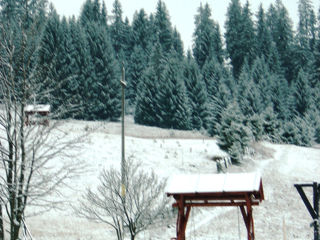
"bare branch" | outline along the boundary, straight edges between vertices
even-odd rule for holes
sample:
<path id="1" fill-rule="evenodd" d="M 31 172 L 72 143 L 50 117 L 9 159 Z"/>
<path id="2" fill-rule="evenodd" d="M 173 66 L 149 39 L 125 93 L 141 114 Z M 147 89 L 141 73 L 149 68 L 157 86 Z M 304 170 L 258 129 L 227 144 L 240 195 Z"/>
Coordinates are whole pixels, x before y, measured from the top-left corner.
<path id="1" fill-rule="evenodd" d="M 165 180 L 160 181 L 153 171 L 149 173 L 143 171 L 140 163 L 134 163 L 132 155 L 128 160 L 125 170 L 126 174 L 126 193 L 124 198 L 120 193 L 121 179 L 121 173 L 113 168 L 102 171 L 100 177 L 100 184 L 95 191 L 89 189 L 80 202 L 79 206 L 74 208 L 78 216 L 87 218 L 87 219 L 106 223 L 114 228 L 117 234 L 119 240 L 123 237 L 121 226 L 121 222 L 124 222 L 124 226 L 129 231 L 132 240 L 140 232 L 145 230 L 156 223 L 165 223 L 169 215 L 168 199 L 165 196 L 164 189 L 166 184 Z"/>

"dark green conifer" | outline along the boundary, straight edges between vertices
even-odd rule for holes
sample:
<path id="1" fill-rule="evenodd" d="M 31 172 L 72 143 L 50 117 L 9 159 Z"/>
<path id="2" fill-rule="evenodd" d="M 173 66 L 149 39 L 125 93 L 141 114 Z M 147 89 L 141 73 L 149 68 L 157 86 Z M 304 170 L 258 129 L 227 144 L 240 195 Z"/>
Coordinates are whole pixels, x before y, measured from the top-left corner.
<path id="1" fill-rule="evenodd" d="M 182 74 L 180 61 L 178 57 L 174 51 L 173 53 L 174 55 L 169 58 L 168 62 L 164 71 L 164 78 L 160 81 L 159 86 L 158 103 L 158 110 L 157 114 L 159 119 L 159 126 L 165 128 L 181 129 L 184 130 L 190 129 L 190 116 L 188 104 L 188 100 Z"/>
<path id="2" fill-rule="evenodd" d="M 202 129 L 200 128 L 208 129 L 209 123 L 213 119 L 210 119 L 209 107 L 209 103 L 206 88 L 201 75 L 198 67 L 196 63 L 192 57 L 189 51 L 188 57 L 185 63 L 183 74 L 185 84 L 187 92 L 188 97 L 188 101 L 191 114 L 190 119 L 192 129 Z"/>
<path id="3" fill-rule="evenodd" d="M 195 30 L 193 34 L 194 40 L 193 51 L 193 55 L 201 70 L 203 68 L 204 64 L 214 58 L 218 60 L 219 64 L 223 62 L 223 57 L 222 42 L 220 33 L 220 29 L 218 23 L 215 23 L 211 18 L 211 9 L 207 3 L 203 8 L 202 3 L 198 9 L 198 13 L 195 17 Z"/>

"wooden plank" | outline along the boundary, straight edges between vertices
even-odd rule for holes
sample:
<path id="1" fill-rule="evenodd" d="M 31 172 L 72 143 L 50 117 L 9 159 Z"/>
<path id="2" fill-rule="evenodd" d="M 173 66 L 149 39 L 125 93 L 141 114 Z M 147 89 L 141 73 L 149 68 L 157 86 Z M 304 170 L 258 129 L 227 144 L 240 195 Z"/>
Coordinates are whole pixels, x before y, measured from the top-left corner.
<path id="1" fill-rule="evenodd" d="M 236 202 L 232 203 L 224 202 L 205 202 L 201 203 L 197 202 L 198 203 L 185 203 L 185 206 L 188 207 L 231 207 L 235 206 L 236 207 L 245 206 L 246 204 L 246 202 Z M 252 205 L 256 205 L 255 206 L 259 205 L 259 202 L 252 202 Z M 179 204 L 175 203 L 171 206 L 176 207 L 178 207 L 178 205 Z"/>
<path id="2" fill-rule="evenodd" d="M 207 200 L 213 199 L 211 200 L 218 199 L 216 200 L 223 199 L 228 199 L 226 200 L 235 199 L 244 199 L 246 194 L 253 195 L 255 198 L 260 200 L 264 200 L 263 188 L 262 190 L 262 188 L 258 191 L 244 192 L 212 192 L 192 193 L 167 193 L 167 196 L 173 196 L 174 199 L 177 200 L 179 199 L 181 195 L 183 195 L 185 199 L 209 199 Z M 262 183 L 261 182 L 261 187 L 262 187 Z"/>

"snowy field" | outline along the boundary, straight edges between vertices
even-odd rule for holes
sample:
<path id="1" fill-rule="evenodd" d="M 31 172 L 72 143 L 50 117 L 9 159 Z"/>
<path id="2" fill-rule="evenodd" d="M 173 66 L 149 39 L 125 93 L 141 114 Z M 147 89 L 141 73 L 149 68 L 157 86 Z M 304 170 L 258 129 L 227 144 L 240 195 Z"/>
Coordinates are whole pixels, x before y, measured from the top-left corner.
<path id="1" fill-rule="evenodd" d="M 284 239 L 284 232 L 287 240 L 294 239 L 313 239 L 313 229 L 309 227 L 311 219 L 293 184 L 317 181 L 320 182 L 320 149 L 316 147 L 312 148 L 306 148 L 289 145 L 278 145 L 265 142 L 254 144 L 255 154 L 247 159 L 243 166 L 231 166 L 227 172 L 250 172 L 257 171 L 261 172 L 264 188 L 265 200 L 260 206 L 254 207 L 255 232 L 257 240 Z M 41 215 L 27 218 L 26 221 L 35 240 L 88 240 L 117 239 L 112 229 L 104 224 L 93 223 L 75 216 L 69 205 L 75 204 L 85 191 L 87 187 L 93 187 L 97 184 L 100 170 L 112 166 L 120 168 L 121 154 L 121 132 L 120 123 L 70 121 L 63 124 L 60 129 L 71 136 L 81 134 L 86 131 L 92 132 L 82 146 L 80 159 L 86 162 L 87 166 L 84 174 L 71 182 L 69 187 L 62 190 L 66 197 L 64 209 L 60 210 L 52 210 Z M 157 128 L 138 126 L 129 118 L 126 122 L 126 156 L 132 156 L 137 160 L 141 161 L 146 170 L 153 168 L 160 177 L 169 177 L 175 174 L 186 173 L 216 173 L 216 164 L 211 159 L 215 156 L 225 156 L 225 153 L 218 149 L 215 139 L 203 136 L 199 133 L 182 131 L 165 130 Z M 246 232 L 241 214 L 237 208 L 208 208 L 204 209 L 192 209 L 187 228 L 187 239 L 230 240 L 246 239 Z M 138 235 L 137 239 L 169 239 L 175 236 L 175 218 L 165 226 L 161 227 L 154 227 L 149 231 L 143 232 Z"/>

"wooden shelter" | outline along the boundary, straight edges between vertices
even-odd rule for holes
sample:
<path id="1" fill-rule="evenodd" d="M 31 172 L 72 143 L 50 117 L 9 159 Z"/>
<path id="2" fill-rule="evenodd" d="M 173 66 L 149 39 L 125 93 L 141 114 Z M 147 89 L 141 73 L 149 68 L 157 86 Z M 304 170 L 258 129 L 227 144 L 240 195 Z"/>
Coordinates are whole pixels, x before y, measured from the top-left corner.
<path id="1" fill-rule="evenodd" d="M 49 115 L 51 107 L 49 106 L 51 105 L 38 104 L 36 105 L 27 105 L 24 110 L 26 117 L 25 125 L 36 124 L 41 124 L 47 126 L 49 125 L 48 115 Z"/>
<path id="2" fill-rule="evenodd" d="M 176 231 L 177 237 L 173 239 L 181 240 L 185 240 L 185 232 L 190 212 L 192 207 L 226 207 L 235 206 L 240 208 L 244 221 L 247 230 L 248 240 L 254 240 L 254 230 L 253 211 L 252 207 L 258 205 L 264 199 L 264 195 L 262 181 L 260 174 L 256 173 L 237 173 L 233 174 L 216 174 L 194 175 L 178 175 L 170 179 L 167 191 L 167 196 L 173 196 L 175 202 L 172 207 L 178 207 L 178 213 Z"/>

